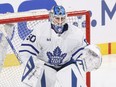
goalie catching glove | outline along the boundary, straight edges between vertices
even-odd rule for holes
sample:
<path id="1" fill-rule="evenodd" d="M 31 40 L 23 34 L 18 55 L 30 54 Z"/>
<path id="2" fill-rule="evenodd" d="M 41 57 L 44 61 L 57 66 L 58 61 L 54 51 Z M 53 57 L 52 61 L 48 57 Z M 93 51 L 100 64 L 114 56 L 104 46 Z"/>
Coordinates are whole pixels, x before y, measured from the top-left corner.
<path id="1" fill-rule="evenodd" d="M 102 58 L 99 48 L 95 45 L 88 45 L 88 46 L 84 48 L 83 55 L 81 56 L 83 63 L 84 68 L 83 66 L 84 70 L 85 72 L 86 70 L 86 72 L 94 70 L 99 68 L 101 64 L 102 60 Z"/>

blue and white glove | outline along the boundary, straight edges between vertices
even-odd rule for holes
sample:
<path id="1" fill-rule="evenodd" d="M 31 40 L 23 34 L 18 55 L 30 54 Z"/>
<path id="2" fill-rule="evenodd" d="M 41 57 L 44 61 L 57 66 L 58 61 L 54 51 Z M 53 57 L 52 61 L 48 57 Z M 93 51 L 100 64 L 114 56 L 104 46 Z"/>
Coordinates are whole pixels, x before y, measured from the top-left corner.
<path id="1" fill-rule="evenodd" d="M 102 62 L 102 56 L 99 49 L 96 45 L 89 45 L 86 47 L 85 48 L 83 52 L 83 56 L 82 54 L 81 58 L 83 62 L 84 67 L 84 71 L 88 72 L 89 71 L 95 70 L 99 68 Z"/>

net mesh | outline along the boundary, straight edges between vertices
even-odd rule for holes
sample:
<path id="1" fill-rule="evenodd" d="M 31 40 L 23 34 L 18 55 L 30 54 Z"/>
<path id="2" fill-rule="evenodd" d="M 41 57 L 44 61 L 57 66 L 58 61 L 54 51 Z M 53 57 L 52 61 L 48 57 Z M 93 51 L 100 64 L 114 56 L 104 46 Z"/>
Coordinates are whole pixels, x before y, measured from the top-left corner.
<path id="1" fill-rule="evenodd" d="M 38 11 L 34 11 L 34 12 L 17 13 L 11 14 L 4 14 L 4 18 L 2 13 L 2 15 L 0 15 L 0 24 L 10 23 L 14 23 L 12 36 L 11 41 L 17 52 L 17 54 L 21 43 L 25 38 L 28 34 L 29 35 L 35 25 L 41 24 L 45 22 L 48 22 L 49 21 L 48 17 L 47 12 Z M 13 63 L 14 62 L 15 62 L 17 61 L 13 61 L 12 63 L 10 63 L 12 66 L 5 68 L 5 66 L 0 74 L 0 87 L 24 87 L 20 81 L 21 77 L 21 75 L 23 71 L 22 67 L 20 65 L 16 66 L 13 65 Z M 68 12 L 67 22 L 76 26 L 80 28 L 79 29 L 83 30 L 83 31 L 85 34 L 88 41 L 89 43 L 90 41 L 90 19 L 89 12 L 87 11 L 75 11 L 73 12 Z M 12 54 L 13 54 L 13 52 L 10 46 L 8 46 L 7 51 L 7 55 Z M 9 63 L 9 60 L 12 60 L 13 58 L 9 56 L 4 60 L 8 62 L 5 63 Z M 6 65 L 10 65 L 8 64 L 6 64 Z M 8 61 L 7 59 L 8 57 Z"/>

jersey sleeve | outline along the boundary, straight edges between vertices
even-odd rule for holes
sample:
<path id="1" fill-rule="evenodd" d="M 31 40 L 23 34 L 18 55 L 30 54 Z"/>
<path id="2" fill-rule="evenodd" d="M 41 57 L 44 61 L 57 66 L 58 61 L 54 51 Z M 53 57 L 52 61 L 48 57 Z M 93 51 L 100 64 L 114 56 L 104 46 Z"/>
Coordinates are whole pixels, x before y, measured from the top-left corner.
<path id="1" fill-rule="evenodd" d="M 20 48 L 19 52 L 22 62 L 24 62 L 28 61 L 28 60 L 31 56 L 36 57 L 37 57 L 40 51 L 40 47 L 38 42 L 37 44 L 37 39 L 38 37 L 36 33 L 36 29 L 35 31 L 33 30 L 25 39 L 22 43 Z"/>
<path id="2" fill-rule="evenodd" d="M 77 46 L 75 48 L 74 53 L 73 51 L 72 57 L 75 61 L 76 60 L 81 56 L 84 49 L 89 43 L 88 43 L 84 34 L 80 29 L 79 33 L 77 33 L 77 39 L 78 37 L 77 42 L 78 43 Z"/>

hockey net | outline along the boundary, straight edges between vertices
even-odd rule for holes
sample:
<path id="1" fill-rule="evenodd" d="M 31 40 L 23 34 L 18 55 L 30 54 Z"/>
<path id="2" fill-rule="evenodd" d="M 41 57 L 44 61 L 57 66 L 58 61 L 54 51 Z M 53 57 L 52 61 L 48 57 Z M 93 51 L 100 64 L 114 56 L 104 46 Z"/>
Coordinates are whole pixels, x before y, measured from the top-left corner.
<path id="1" fill-rule="evenodd" d="M 3 25 L 7 23 L 14 23 L 12 36 L 11 41 L 17 53 L 21 43 L 25 38 L 33 29 L 34 26 L 38 24 L 43 24 L 41 23 L 48 22 L 49 20 L 48 11 L 40 10 L 36 10 L 34 11 L 23 12 L 17 13 L 1 14 L 0 15 L 0 25 Z M 20 82 L 22 71 L 23 73 L 23 69 L 20 65 L 17 59 L 14 55 L 14 53 L 9 45 L 7 49 L 7 54 L 5 60 L 4 66 L 2 72 L 0 74 L 0 87 L 26 87 Z M 84 34 L 85 33 L 87 41 L 90 43 L 90 16 L 89 11 L 71 11 L 73 12 L 68 12 L 67 22 L 76 26 L 83 30 Z M 90 87 L 90 73 L 87 73 L 87 83 L 88 87 Z"/>

